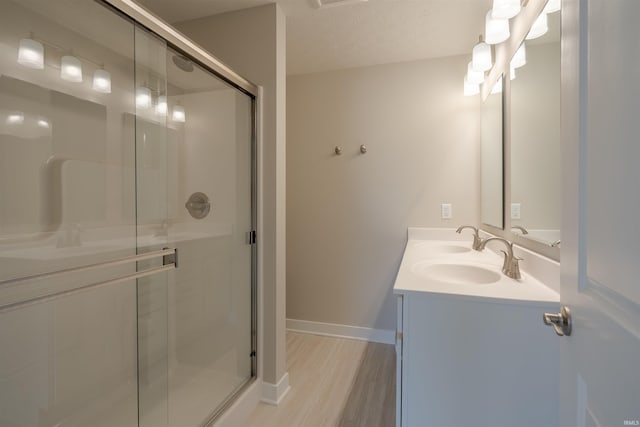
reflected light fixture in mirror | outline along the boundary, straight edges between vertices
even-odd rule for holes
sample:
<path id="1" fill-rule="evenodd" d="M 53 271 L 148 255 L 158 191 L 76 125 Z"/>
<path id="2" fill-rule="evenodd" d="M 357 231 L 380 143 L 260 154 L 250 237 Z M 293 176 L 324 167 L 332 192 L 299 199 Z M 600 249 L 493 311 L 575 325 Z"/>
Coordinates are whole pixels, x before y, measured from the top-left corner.
<path id="1" fill-rule="evenodd" d="M 493 18 L 500 19 L 509 19 L 515 17 L 521 10 L 521 5 L 520 0 L 493 0 L 492 14 Z"/>
<path id="2" fill-rule="evenodd" d="M 525 38 L 527 40 L 531 40 L 539 37 L 545 34 L 548 30 L 548 19 L 546 13 L 541 13 L 538 17 L 534 22 L 528 34 Z"/>
<path id="3" fill-rule="evenodd" d="M 473 47 L 472 54 L 472 66 L 474 70 L 484 72 L 491 69 L 493 61 L 491 49 L 491 46 L 484 42 L 481 34 L 479 37 L 479 42 Z"/>
<path id="4" fill-rule="evenodd" d="M 159 95 L 155 110 L 156 114 L 163 116 L 166 115 L 168 110 L 167 99 L 165 95 Z"/>
<path id="5" fill-rule="evenodd" d="M 149 88 L 143 87 L 138 87 L 136 90 L 136 107 L 142 109 L 147 109 L 151 107 L 151 92 Z"/>
<path id="6" fill-rule="evenodd" d="M 71 82 L 79 83 L 83 81 L 82 69 L 82 65 L 79 59 L 75 57 L 70 55 L 66 55 L 61 58 L 61 66 L 60 77 L 64 80 Z"/>
<path id="7" fill-rule="evenodd" d="M 48 119 L 44 117 L 39 117 L 37 120 L 37 125 L 42 128 L 46 129 L 50 128 L 50 124 Z"/>
<path id="8" fill-rule="evenodd" d="M 22 112 L 13 112 L 8 115 L 6 120 L 7 124 L 14 124 L 14 125 L 18 124 L 22 124 L 24 121 L 24 113 Z"/>
<path id="9" fill-rule="evenodd" d="M 492 10 L 486 13 L 485 22 L 485 39 L 487 44 L 492 45 L 500 43 L 504 41 L 510 37 L 509 23 L 508 19 L 497 19 L 492 16 Z"/>
<path id="10" fill-rule="evenodd" d="M 19 43 L 18 58 L 17 63 L 26 67 L 36 69 L 44 69 L 44 48 L 42 44 L 32 39 L 21 39 Z"/>
<path id="11" fill-rule="evenodd" d="M 173 121 L 182 123 L 186 122 L 186 113 L 184 107 L 180 106 L 181 105 L 177 105 L 173 107 L 172 116 Z"/>
<path id="12" fill-rule="evenodd" d="M 94 72 L 93 81 L 93 90 L 102 93 L 111 93 L 111 77 L 110 73 L 103 69 L 98 69 Z"/>

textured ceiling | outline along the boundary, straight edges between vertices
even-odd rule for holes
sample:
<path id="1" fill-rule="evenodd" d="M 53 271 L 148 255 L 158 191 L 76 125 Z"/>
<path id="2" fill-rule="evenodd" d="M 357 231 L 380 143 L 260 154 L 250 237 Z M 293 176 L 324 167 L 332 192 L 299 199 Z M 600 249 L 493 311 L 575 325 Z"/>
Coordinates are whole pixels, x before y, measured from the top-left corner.
<path id="1" fill-rule="evenodd" d="M 374 0 L 337 7 L 317 9 L 313 0 L 138 0 L 147 8 L 169 22 L 178 22 L 199 17 L 277 2 L 287 17 L 287 74 L 299 74 L 362 66 L 406 61 L 463 54 L 469 54 L 484 26 L 484 16 L 491 6 L 492 0 Z"/>

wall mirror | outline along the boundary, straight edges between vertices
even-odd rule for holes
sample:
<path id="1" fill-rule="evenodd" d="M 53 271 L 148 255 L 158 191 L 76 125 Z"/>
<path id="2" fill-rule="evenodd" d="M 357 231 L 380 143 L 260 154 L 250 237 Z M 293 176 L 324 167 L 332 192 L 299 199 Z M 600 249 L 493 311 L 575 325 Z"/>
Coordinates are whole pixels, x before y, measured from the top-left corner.
<path id="1" fill-rule="evenodd" d="M 496 83 L 491 93 L 483 103 L 481 109 L 481 223 L 502 229 L 504 228 L 503 159 L 503 80 L 502 76 Z"/>
<path id="2" fill-rule="evenodd" d="M 526 64 L 515 69 L 515 75 L 510 84 L 511 140 L 510 138 L 511 166 L 510 178 L 511 182 L 511 231 L 523 237 L 556 247 L 560 244 L 561 212 L 561 156 L 560 133 L 560 11 L 548 15 L 549 31 L 541 37 L 525 41 Z"/>

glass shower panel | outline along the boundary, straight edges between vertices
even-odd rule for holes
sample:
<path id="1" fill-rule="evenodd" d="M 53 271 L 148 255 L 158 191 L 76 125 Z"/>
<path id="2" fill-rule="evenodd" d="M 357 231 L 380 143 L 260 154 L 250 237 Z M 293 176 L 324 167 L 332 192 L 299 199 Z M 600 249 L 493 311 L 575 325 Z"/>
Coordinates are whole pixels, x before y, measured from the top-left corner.
<path id="1" fill-rule="evenodd" d="M 135 27 L 136 90 L 136 115 L 131 118 L 135 121 L 136 147 L 137 253 L 147 253 L 171 246 L 168 241 L 169 216 L 168 207 L 169 172 L 170 138 L 172 132 L 167 126 L 166 101 L 166 63 L 167 47 L 164 41 L 143 28 Z M 138 339 L 139 427 L 166 427 L 168 420 L 168 292 L 174 281 L 174 273 L 163 273 L 139 279 L 137 285 L 138 311 Z M 140 271 L 162 265 L 161 258 L 138 263 Z"/>
<path id="2" fill-rule="evenodd" d="M 93 286 L 136 272 L 135 262 L 92 268 L 87 267 L 136 254 L 135 215 L 134 128 L 124 119 L 134 112 L 134 77 L 133 24 L 95 2 L 60 3 L 47 0 L 5 0 L 0 3 L 0 426 L 137 426 L 137 349 L 135 280 L 125 280 L 103 286 Z"/>
<path id="3" fill-rule="evenodd" d="M 217 412 L 235 392 L 252 378 L 252 247 L 247 240 L 247 234 L 252 228 L 252 99 L 224 82 L 179 52 L 169 48 L 167 52 L 167 214 L 165 230 L 169 245 L 179 249 L 179 268 L 174 272 L 173 283 L 169 288 L 168 322 L 169 376 L 168 418 L 170 427 L 198 426 Z"/>

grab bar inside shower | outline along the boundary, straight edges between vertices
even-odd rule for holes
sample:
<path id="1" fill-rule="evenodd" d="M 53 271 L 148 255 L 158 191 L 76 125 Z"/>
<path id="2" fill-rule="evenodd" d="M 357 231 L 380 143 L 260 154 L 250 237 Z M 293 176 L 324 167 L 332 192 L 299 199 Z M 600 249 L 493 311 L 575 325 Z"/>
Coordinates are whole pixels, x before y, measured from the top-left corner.
<path id="1" fill-rule="evenodd" d="M 2 287 L 32 280 L 38 280 L 52 278 L 66 274 L 86 272 L 101 268 L 110 267 L 162 257 L 163 259 L 163 265 L 158 267 L 141 271 L 109 280 L 92 283 L 87 285 L 36 296 L 19 301 L 4 303 L 0 303 L 0 313 L 13 310 L 34 304 L 53 300 L 64 296 L 68 296 L 89 290 L 103 287 L 145 277 L 162 272 L 171 270 L 177 268 L 178 264 L 177 248 L 165 248 L 160 250 L 104 262 L 98 263 L 33 275 L 0 281 L 0 292 Z"/>

